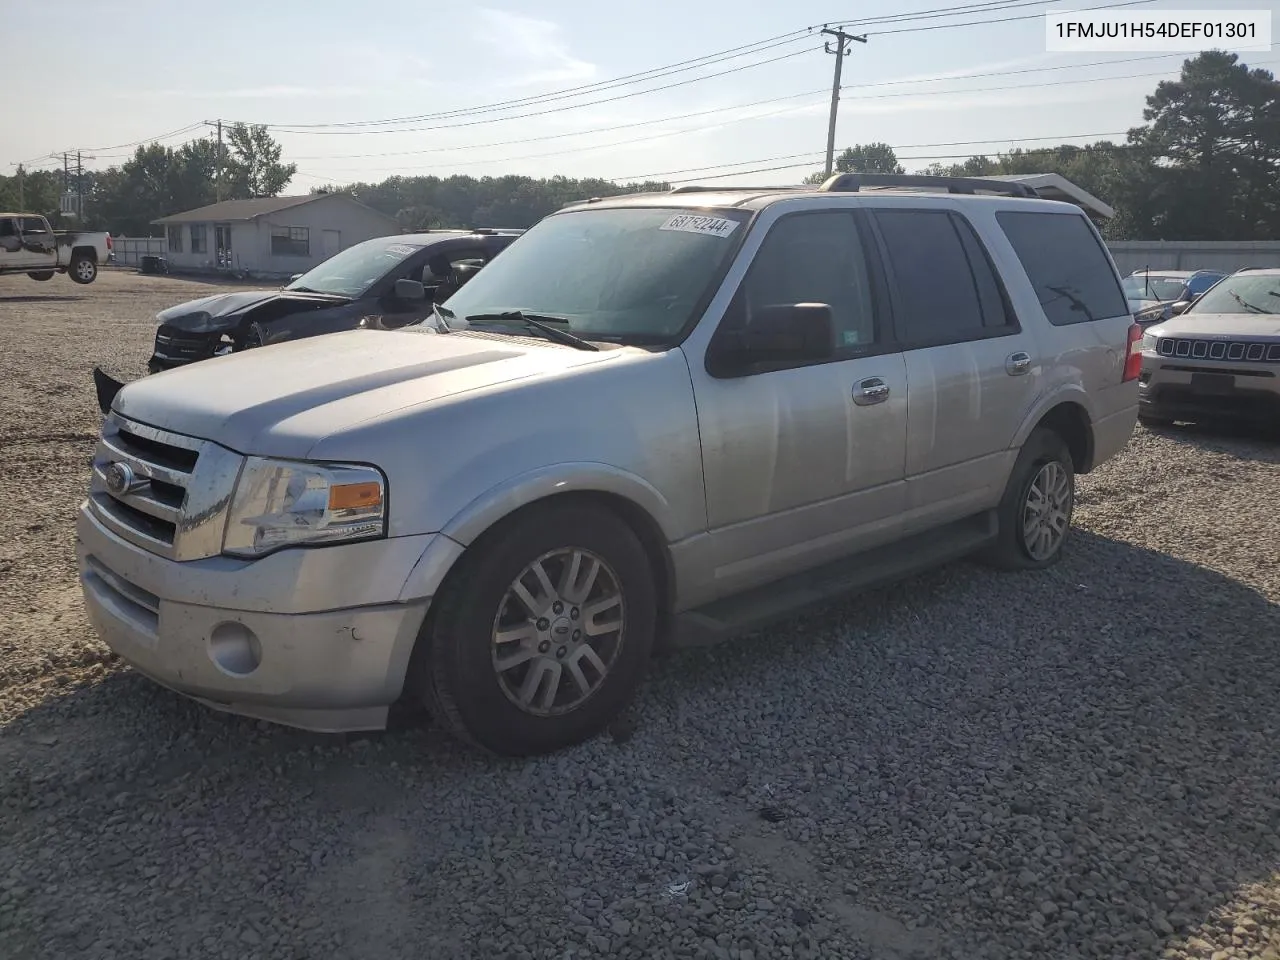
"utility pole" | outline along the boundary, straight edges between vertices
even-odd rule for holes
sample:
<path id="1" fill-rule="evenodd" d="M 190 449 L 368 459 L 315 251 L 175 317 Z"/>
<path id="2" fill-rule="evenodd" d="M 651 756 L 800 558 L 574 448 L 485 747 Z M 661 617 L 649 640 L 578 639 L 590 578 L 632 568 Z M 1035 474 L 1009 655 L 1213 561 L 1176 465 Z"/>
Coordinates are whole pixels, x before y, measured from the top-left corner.
<path id="1" fill-rule="evenodd" d="M 77 217 L 80 225 L 84 224 L 84 201 L 83 178 L 83 169 L 81 152 L 77 151 L 77 208 L 76 206 Z"/>
<path id="2" fill-rule="evenodd" d="M 833 171 L 836 127 L 841 81 L 843 59 L 850 53 L 850 41 L 867 43 L 867 37 L 849 34 L 838 28 L 823 27 L 820 33 L 833 36 L 836 42 L 824 42 L 825 53 L 836 55 L 829 119 L 825 166 L 825 176 L 830 177 Z"/>
<path id="3" fill-rule="evenodd" d="M 216 170 L 215 178 L 216 184 L 216 201 L 221 203 L 222 197 L 222 173 L 223 161 L 222 154 L 223 150 L 222 127 L 222 122 L 219 118 L 217 121 L 217 137 Z"/>
<path id="4" fill-rule="evenodd" d="M 18 209 L 20 213 L 25 210 L 24 185 L 24 169 L 23 165 L 19 164 L 16 171 L 18 195 Z"/>
<path id="5" fill-rule="evenodd" d="M 64 162 L 63 194 L 69 193 L 69 156 L 65 151 L 63 156 Z"/>

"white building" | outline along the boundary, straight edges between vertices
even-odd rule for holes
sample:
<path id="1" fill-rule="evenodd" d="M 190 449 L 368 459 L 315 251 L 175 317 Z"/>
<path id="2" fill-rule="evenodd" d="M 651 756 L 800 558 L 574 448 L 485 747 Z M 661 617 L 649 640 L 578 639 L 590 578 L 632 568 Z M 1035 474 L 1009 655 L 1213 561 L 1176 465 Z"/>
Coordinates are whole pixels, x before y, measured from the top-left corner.
<path id="1" fill-rule="evenodd" d="M 170 266 L 179 269 L 243 269 L 256 274 L 289 276 L 307 271 L 341 250 L 372 238 L 401 233 L 398 220 L 375 210 L 344 193 L 224 201 L 153 221 L 164 229 Z"/>

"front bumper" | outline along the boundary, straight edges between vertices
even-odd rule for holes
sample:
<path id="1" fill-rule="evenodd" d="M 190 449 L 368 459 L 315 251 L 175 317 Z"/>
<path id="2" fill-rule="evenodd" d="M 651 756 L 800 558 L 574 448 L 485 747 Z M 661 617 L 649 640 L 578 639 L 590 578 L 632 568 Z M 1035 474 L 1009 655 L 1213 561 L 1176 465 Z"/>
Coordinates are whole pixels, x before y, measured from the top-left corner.
<path id="1" fill-rule="evenodd" d="M 1165 365 L 1146 362 L 1139 384 L 1139 414 L 1153 418 L 1190 421 L 1215 420 L 1262 424 L 1280 424 L 1280 369 L 1272 370 L 1255 366 L 1238 368 L 1221 365 L 1216 366 L 1180 364 Z M 1228 382 L 1216 379 L 1224 376 L 1231 378 Z"/>
<path id="2" fill-rule="evenodd" d="M 220 349 L 231 349 L 231 343 L 223 339 L 226 334 L 222 331 L 205 334 L 171 329 L 162 325 L 157 331 L 152 355 L 148 363 L 149 372 L 154 373 L 211 358 L 219 353 Z"/>
<path id="3" fill-rule="evenodd" d="M 103 641 L 125 661 L 156 682 L 220 710 L 325 733 L 384 728 L 388 710 L 402 692 L 409 660 L 435 584 L 421 576 L 433 542 L 448 539 L 429 535 L 311 549 L 286 550 L 252 562 L 220 557 L 179 563 L 147 552 L 108 532 L 82 505 L 77 518 L 77 554 L 81 583 L 90 620 Z M 457 547 L 449 540 L 445 552 L 454 553 Z"/>

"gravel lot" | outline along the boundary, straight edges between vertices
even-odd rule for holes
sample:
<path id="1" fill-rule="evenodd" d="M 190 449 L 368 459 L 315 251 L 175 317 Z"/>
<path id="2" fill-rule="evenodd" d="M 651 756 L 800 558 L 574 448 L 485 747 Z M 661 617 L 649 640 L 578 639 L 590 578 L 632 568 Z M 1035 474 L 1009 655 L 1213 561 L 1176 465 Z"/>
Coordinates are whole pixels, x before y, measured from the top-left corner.
<path id="1" fill-rule="evenodd" d="M 92 287 L 0 277 L 0 495 L 20 505 L 0 523 L 0 956 L 19 958 L 562 958 L 593 956 L 759 958 L 1280 957 L 1280 468 L 1280 447 L 1267 439 L 1139 429 L 1124 456 L 1081 481 L 1077 536 L 1065 561 L 1048 574 L 1005 575 L 963 563 L 821 611 L 765 635 L 658 663 L 624 732 L 533 763 L 486 760 L 421 725 L 363 739 L 314 736 L 223 716 L 161 690 L 118 664 L 88 631 L 73 567 L 73 524 L 98 423 L 90 373 L 95 361 L 130 379 L 142 373 L 157 309 L 209 291 L 206 285 L 106 271 Z"/>

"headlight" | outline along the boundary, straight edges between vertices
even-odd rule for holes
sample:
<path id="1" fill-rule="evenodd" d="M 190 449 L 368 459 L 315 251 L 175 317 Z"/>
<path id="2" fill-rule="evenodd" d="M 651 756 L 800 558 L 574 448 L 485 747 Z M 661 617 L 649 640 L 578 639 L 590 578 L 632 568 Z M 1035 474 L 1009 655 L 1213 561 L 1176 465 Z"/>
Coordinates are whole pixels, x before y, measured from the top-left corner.
<path id="1" fill-rule="evenodd" d="M 321 464 L 248 457 L 235 489 L 223 546 L 224 553 L 254 558 L 289 546 L 373 539 L 386 535 L 386 483 L 381 473 L 372 467 L 337 464 Z"/>
<path id="2" fill-rule="evenodd" d="M 1158 337 L 1150 333 L 1144 332 L 1140 342 L 1140 351 L 1143 353 L 1155 353 L 1157 349 Z"/>

